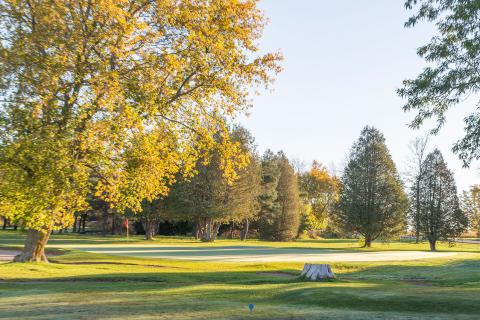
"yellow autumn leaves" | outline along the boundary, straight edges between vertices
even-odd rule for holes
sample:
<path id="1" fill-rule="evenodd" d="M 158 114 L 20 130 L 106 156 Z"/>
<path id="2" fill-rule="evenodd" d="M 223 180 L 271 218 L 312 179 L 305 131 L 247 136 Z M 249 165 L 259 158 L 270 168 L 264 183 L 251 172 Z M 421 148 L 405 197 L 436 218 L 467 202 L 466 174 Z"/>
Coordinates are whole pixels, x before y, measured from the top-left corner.
<path id="1" fill-rule="evenodd" d="M 0 204 L 10 218 L 23 221 L 26 227 L 47 230 L 68 225 L 74 212 L 88 208 L 87 198 L 93 195 L 99 196 L 121 211 L 127 207 L 137 212 L 143 199 L 151 200 L 166 193 L 178 177 L 195 174 L 194 165 L 200 159 L 207 161 L 214 150 L 221 155 L 221 167 L 228 181 L 236 180 L 238 170 L 246 166 L 249 160 L 238 144 L 230 139 L 227 128 L 230 120 L 248 107 L 248 95 L 252 86 L 268 85 L 279 68 L 280 55 L 276 53 L 258 55 L 256 43 L 261 34 L 265 21 L 254 0 L 185 0 L 180 2 L 171 0 L 142 1 L 124 0 L 67 0 L 39 1 L 5 0 L 0 5 L 0 25 L 5 32 L 0 49 L 0 95 L 9 97 L 1 106 L 3 111 L 0 126 Z"/>

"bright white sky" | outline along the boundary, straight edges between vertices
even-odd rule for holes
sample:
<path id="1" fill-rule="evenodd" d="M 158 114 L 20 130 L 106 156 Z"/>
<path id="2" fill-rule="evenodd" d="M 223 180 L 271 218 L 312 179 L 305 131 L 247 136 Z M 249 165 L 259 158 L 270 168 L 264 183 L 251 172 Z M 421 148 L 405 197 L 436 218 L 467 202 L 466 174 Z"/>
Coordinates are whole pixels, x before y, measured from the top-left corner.
<path id="1" fill-rule="evenodd" d="M 240 121 L 254 134 L 260 153 L 269 148 L 275 151 L 284 150 L 289 157 L 299 159 L 309 164 L 315 159 L 339 172 L 343 169 L 348 151 L 365 125 L 373 125 L 383 132 L 388 146 L 400 172 L 404 172 L 409 155 L 408 143 L 414 138 L 425 133 L 430 126 L 421 131 L 411 130 L 407 126 L 414 114 L 407 114 L 402 111 L 402 101 L 394 91 L 401 86 L 402 80 L 416 76 L 424 65 L 423 60 L 416 56 L 416 48 L 428 41 L 435 31 L 431 25 L 424 24 L 412 29 L 406 29 L 402 26 L 410 14 L 404 9 L 403 0 L 264 0 L 259 3 L 270 21 L 260 45 L 263 51 L 282 51 L 285 57 L 283 64 L 284 71 L 278 76 L 273 92 L 263 92 L 260 97 L 254 97 L 254 106 L 249 117 Z M 450 168 L 454 171 L 459 191 L 480 182 L 478 163 L 474 163 L 471 169 L 463 169 L 459 160 L 451 151 L 452 144 L 463 135 L 463 117 L 475 107 L 473 102 L 465 102 L 449 112 L 447 123 L 439 135 L 431 139 L 431 147 L 438 147 L 443 153 Z"/>

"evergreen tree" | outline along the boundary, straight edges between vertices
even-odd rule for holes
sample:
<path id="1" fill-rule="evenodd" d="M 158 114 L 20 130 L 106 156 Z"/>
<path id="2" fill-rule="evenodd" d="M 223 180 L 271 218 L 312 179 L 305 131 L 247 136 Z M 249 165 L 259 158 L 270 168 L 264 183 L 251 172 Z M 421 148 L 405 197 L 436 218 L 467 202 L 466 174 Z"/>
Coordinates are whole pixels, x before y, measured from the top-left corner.
<path id="1" fill-rule="evenodd" d="M 289 161 L 283 153 L 279 154 L 278 164 L 280 172 L 277 188 L 278 201 L 280 210 L 276 223 L 276 229 L 275 240 L 282 241 L 291 241 L 297 237 L 300 223 L 300 201 L 299 194 L 298 179 L 292 166 Z"/>
<path id="2" fill-rule="evenodd" d="M 231 131 L 232 142 L 236 144 L 244 158 L 241 162 L 246 164 L 235 173 L 236 178 L 232 183 L 226 178 L 222 166 L 222 155 L 216 152 L 206 164 L 203 160 L 196 163 L 197 174 L 187 180 L 181 180 L 173 187 L 167 199 L 167 207 L 175 219 L 195 221 L 197 237 L 204 241 L 214 241 L 222 224 L 230 221 L 243 222 L 247 230 L 249 221 L 257 215 L 258 210 L 256 201 L 259 193 L 259 165 L 255 157 L 253 139 L 248 130 L 236 125 Z M 243 231 L 245 237 L 248 230 Z"/>
<path id="3" fill-rule="evenodd" d="M 369 247 L 374 240 L 380 237 L 389 237 L 397 234 L 404 229 L 408 201 L 394 163 L 385 144 L 385 138 L 377 129 L 367 126 L 362 130 L 359 140 L 353 145 L 346 168 L 342 177 L 342 191 L 335 218 L 339 225 L 347 232 L 356 232 L 365 238 L 364 246 Z"/>
<path id="4" fill-rule="evenodd" d="M 300 221 L 300 205 L 298 183 L 298 179 L 292 166 L 286 156 L 281 151 L 275 156 L 271 151 L 267 151 L 263 158 L 262 165 L 262 195 L 260 196 L 261 204 L 260 233 L 262 238 L 279 241 L 290 241 L 297 237 Z"/>
<path id="5" fill-rule="evenodd" d="M 452 172 L 448 169 L 446 164 L 440 151 L 437 149 L 427 155 L 423 165 L 423 174 L 420 183 L 420 211 L 419 228 L 421 233 L 429 242 L 431 251 L 436 251 L 436 242 L 439 240 L 447 240 L 452 237 L 456 237 L 465 231 L 468 226 L 468 218 L 464 212 L 460 209 L 454 177 Z"/>
<path id="6" fill-rule="evenodd" d="M 464 191 L 462 195 L 462 202 L 461 200 L 462 210 L 468 215 L 469 221 L 469 225 L 472 231 L 476 231 L 477 237 L 480 237 L 480 185 L 473 185 L 469 191 Z"/>
<path id="7" fill-rule="evenodd" d="M 178 181 L 173 187 L 167 199 L 167 205 L 171 213 L 174 220 L 188 220 L 195 221 L 197 237 L 203 241 L 214 241 L 222 223 L 227 221 L 226 215 L 227 197 L 227 182 L 223 176 L 220 167 L 220 158 L 215 154 L 211 160 L 206 164 L 201 161 L 197 163 L 196 169 L 197 173 L 194 177 Z"/>
<path id="8" fill-rule="evenodd" d="M 240 126 L 235 126 L 231 134 L 233 140 L 239 142 L 242 148 L 243 153 L 250 155 L 250 159 L 249 164 L 238 172 L 238 179 L 232 184 L 228 186 L 227 193 L 227 206 L 228 214 L 232 223 L 241 225 L 241 231 L 240 236 L 241 240 L 245 240 L 249 231 L 251 221 L 257 219 L 259 212 L 259 196 L 261 192 L 261 163 L 255 151 L 254 137 L 246 129 Z"/>
<path id="9" fill-rule="evenodd" d="M 261 193 L 259 197 L 260 205 L 260 213 L 259 228 L 260 236 L 264 239 L 274 239 L 274 233 L 273 226 L 279 210 L 279 205 L 277 201 L 277 187 L 280 175 L 276 155 L 271 150 L 267 150 L 263 155 L 261 164 L 262 170 Z"/>

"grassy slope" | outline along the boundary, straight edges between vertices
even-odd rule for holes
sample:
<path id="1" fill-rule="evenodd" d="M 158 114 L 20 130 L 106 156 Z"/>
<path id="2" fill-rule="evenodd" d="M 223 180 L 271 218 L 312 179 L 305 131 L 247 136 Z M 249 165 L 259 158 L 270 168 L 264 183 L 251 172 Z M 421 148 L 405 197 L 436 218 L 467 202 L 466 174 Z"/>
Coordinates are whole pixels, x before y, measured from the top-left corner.
<path id="1" fill-rule="evenodd" d="M 461 257 L 451 260 L 444 259 L 407 262 L 347 263 L 332 264 L 338 278 L 336 282 L 320 283 L 299 282 L 295 277 L 303 266 L 298 263 L 269 263 L 265 264 L 196 262 L 118 257 L 74 251 L 65 249 L 65 254 L 52 257 L 52 264 L 0 264 L 0 318 L 62 319 L 66 318 L 105 319 L 111 318 L 172 319 L 377 319 L 429 318 L 434 316 L 447 319 L 478 319 L 480 300 L 480 246 L 463 244 L 455 247 L 442 246 L 442 250 L 456 250 L 477 252 L 476 256 Z M 55 236 L 51 244 L 58 246 L 75 243 L 89 244 L 101 243 L 122 244 L 124 239 L 117 237 Z M 273 245 L 288 247 L 308 247 L 358 250 L 358 243 L 347 240 L 298 242 Z M 395 243 L 387 246 L 379 244 L 369 250 L 424 250 L 425 244 Z M 21 242 L 19 235 L 11 232 L 0 232 L 0 246 L 17 247 Z M 158 242 L 178 245 L 195 243 L 188 239 L 162 238 Z M 240 245 L 237 241 L 221 241 L 213 245 Z M 248 314 L 248 303 L 256 303 L 255 313 Z M 249 241 L 245 245 L 271 245 L 265 242 Z M 129 243 L 141 244 L 145 242 L 135 237 Z M 197 244 L 202 247 L 213 244 Z"/>

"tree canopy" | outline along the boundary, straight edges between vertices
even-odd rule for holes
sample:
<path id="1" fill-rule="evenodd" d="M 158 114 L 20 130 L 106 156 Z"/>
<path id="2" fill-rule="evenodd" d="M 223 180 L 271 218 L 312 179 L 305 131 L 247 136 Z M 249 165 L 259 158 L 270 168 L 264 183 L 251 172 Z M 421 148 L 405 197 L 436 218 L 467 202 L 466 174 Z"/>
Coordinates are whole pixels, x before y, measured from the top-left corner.
<path id="1" fill-rule="evenodd" d="M 477 236 L 480 236 L 480 185 L 474 185 L 467 191 L 463 191 L 461 201 L 461 209 L 467 214 L 470 223 L 469 227 L 477 233 Z"/>
<path id="2" fill-rule="evenodd" d="M 478 35 L 480 31 L 480 6 L 478 0 L 407 0 L 405 4 L 407 9 L 417 9 L 415 14 L 406 22 L 406 27 L 413 27 L 422 21 L 427 21 L 435 24 L 437 34 L 426 44 L 418 49 L 418 55 L 424 59 L 428 64 L 420 74 L 414 79 L 404 80 L 402 88 L 398 90 L 398 94 L 407 100 L 403 110 L 416 112 L 416 116 L 411 123 L 411 127 L 418 128 L 428 119 L 433 118 L 437 120 L 437 126 L 431 131 L 436 134 L 446 120 L 446 111 L 468 97 L 476 100 L 475 110 L 465 120 L 465 136 L 454 145 L 453 149 L 463 161 L 464 165 L 468 166 L 472 160 L 480 158 L 480 114 L 477 109 L 478 103 L 478 94 L 480 87 L 480 39 Z"/>
<path id="3" fill-rule="evenodd" d="M 297 237 L 300 223 L 300 208 L 299 187 L 298 178 L 289 160 L 283 152 L 279 152 L 276 154 L 267 149 L 262 159 L 262 191 L 260 195 L 260 204 L 261 204 L 259 225 L 260 235 L 264 239 L 280 241 L 291 241 Z"/>
<path id="4" fill-rule="evenodd" d="M 337 177 L 329 173 L 325 167 L 316 161 L 314 161 L 309 171 L 300 174 L 299 180 L 301 197 L 306 206 L 304 210 L 306 210 L 304 220 L 305 228 L 310 231 L 320 231 L 326 228 L 330 218 L 332 217 L 334 209 L 339 199 L 341 187 L 341 182 Z"/>
<path id="5" fill-rule="evenodd" d="M 419 217 L 419 223 L 418 227 L 423 237 L 429 240 L 431 251 L 436 250 L 436 242 L 439 240 L 449 240 L 449 238 L 458 236 L 465 231 L 468 225 L 468 218 L 460 208 L 456 185 L 452 172 L 448 169 L 441 153 L 437 148 L 427 156 L 422 165 L 422 175 L 420 179 L 420 185 L 419 200 L 420 204 Z"/>
<path id="6" fill-rule="evenodd" d="M 114 1 L 110 0 L 50 1 L 5 0 L 0 2 L 0 59 L 0 206 L 9 218 L 22 221 L 27 228 L 45 233 L 72 223 L 73 212 L 87 208 L 86 196 L 91 190 L 115 208 L 140 211 L 143 199 L 151 201 L 160 195 L 165 195 L 178 175 L 192 176 L 198 159 L 208 160 L 213 149 L 221 155 L 220 164 L 224 177 L 232 181 L 237 177 L 236 171 L 242 167 L 240 146 L 229 138 L 226 121 L 249 107 L 248 96 L 252 85 L 268 85 L 278 70 L 279 54 L 257 54 L 257 41 L 266 22 L 255 0 L 198 0 Z"/>
<path id="7" fill-rule="evenodd" d="M 370 246 L 372 241 L 380 237 L 389 237 L 403 231 L 405 226 L 408 201 L 394 163 L 385 144 L 385 138 L 377 129 L 367 126 L 362 131 L 359 139 L 352 147 L 347 164 L 342 177 L 342 190 L 335 219 L 340 226 L 346 231 L 358 233 L 365 238 L 365 246 Z"/>

